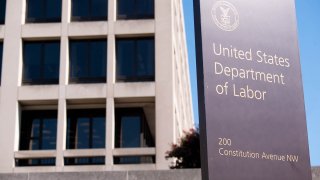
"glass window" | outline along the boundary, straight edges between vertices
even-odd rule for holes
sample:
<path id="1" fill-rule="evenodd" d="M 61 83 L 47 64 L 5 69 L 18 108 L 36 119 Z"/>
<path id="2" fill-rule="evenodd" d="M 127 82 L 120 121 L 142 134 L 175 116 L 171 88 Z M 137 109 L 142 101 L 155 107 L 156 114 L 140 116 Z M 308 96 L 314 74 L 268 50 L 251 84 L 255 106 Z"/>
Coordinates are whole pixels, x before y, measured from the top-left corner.
<path id="1" fill-rule="evenodd" d="M 57 124 L 57 110 L 41 110 L 29 111 L 25 110 L 21 112 L 21 116 L 20 139 L 20 145 L 19 150 L 51 150 L 56 149 Z"/>
<path id="2" fill-rule="evenodd" d="M 106 74 L 107 44 L 107 40 L 71 40 L 70 43 L 70 83 L 106 83 Z"/>
<path id="3" fill-rule="evenodd" d="M 6 0 L 0 0 L 0 25 L 5 23 L 5 19 L 6 9 Z"/>
<path id="4" fill-rule="evenodd" d="M 107 20 L 108 11 L 108 0 L 72 0 L 72 21 L 88 21 L 103 20 Z"/>
<path id="5" fill-rule="evenodd" d="M 149 126 L 147 122 L 142 108 L 118 108 L 116 110 L 116 114 L 115 145 L 116 148 L 129 148 L 150 147 L 154 147 L 154 139 L 151 134 Z M 118 157 L 114 159 L 116 164 L 134 164 L 141 163 L 154 162 L 154 158 L 150 157 L 149 158 L 136 156 L 130 156 L 128 157 Z"/>
<path id="6" fill-rule="evenodd" d="M 117 81 L 124 81 L 128 82 L 139 81 L 154 81 L 155 77 L 155 53 L 154 38 L 140 38 L 136 39 L 117 39 L 116 47 L 117 65 Z"/>
<path id="7" fill-rule="evenodd" d="M 118 19 L 150 19 L 154 18 L 154 0 L 118 0 L 117 10 L 118 14 L 117 15 Z"/>
<path id="8" fill-rule="evenodd" d="M 67 115 L 68 115 L 67 130 L 67 149 L 94 149 L 105 148 L 105 131 L 106 127 L 105 109 L 78 109 L 76 110 L 68 110 Z"/>
<path id="9" fill-rule="evenodd" d="M 23 84 L 58 84 L 59 80 L 60 50 L 60 41 L 44 41 L 42 42 L 24 42 L 23 57 Z"/>
<path id="10" fill-rule="evenodd" d="M 33 158 L 31 159 L 15 159 L 16 165 L 17 167 L 34 166 L 55 166 L 55 158 Z"/>
<path id="11" fill-rule="evenodd" d="M 62 0 L 27 0 L 27 10 L 26 21 L 29 22 L 60 22 L 61 20 L 61 18 Z"/>
<path id="12" fill-rule="evenodd" d="M 69 158 L 64 158 L 65 165 L 104 165 L 105 163 L 105 157 L 101 156 L 97 156 L 99 157 L 85 157 Z"/>
<path id="13" fill-rule="evenodd" d="M 3 44 L 4 43 L 0 42 L 0 84 L 1 84 L 2 70 L 2 66 L 3 52 Z"/>

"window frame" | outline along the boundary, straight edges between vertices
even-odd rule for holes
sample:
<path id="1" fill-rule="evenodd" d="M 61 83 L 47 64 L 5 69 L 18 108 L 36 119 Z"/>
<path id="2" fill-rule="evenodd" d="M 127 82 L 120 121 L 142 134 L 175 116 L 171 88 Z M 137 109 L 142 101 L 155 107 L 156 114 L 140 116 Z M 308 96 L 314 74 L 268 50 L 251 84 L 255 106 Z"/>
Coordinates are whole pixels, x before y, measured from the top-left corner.
<path id="1" fill-rule="evenodd" d="M 121 127 L 122 121 L 122 117 L 129 116 L 139 116 L 140 118 L 140 137 L 142 133 L 144 136 L 142 137 L 146 137 L 148 138 L 144 139 L 146 144 L 143 146 L 141 146 L 141 138 L 140 141 L 140 146 L 138 147 L 133 147 L 136 148 L 151 147 L 155 147 L 155 138 L 154 140 L 151 134 L 151 130 L 147 122 L 143 108 L 135 107 L 132 108 L 116 108 L 115 111 L 115 127 L 114 134 L 115 132 L 114 139 L 114 147 L 117 148 L 126 148 L 121 144 L 122 140 L 121 138 L 122 136 L 122 132 Z"/>
<path id="2" fill-rule="evenodd" d="M 49 150 L 53 150 L 57 149 L 58 129 L 58 112 L 57 110 L 53 110 L 49 109 L 51 110 L 23 110 L 22 109 L 20 118 L 19 145 L 19 151 L 34 151 Z M 50 118 L 54 119 L 55 117 L 55 120 L 51 120 L 51 121 L 55 121 L 56 125 L 56 127 L 55 148 L 49 149 L 43 149 L 42 145 L 43 139 L 43 127 L 44 119 L 47 119 L 45 118 Z M 31 123 L 31 130 L 29 131 L 32 131 L 32 124 L 34 119 L 39 119 L 40 123 L 39 133 L 39 137 L 35 138 L 34 136 L 33 138 L 31 133 L 29 137 L 24 137 L 22 136 L 25 129 L 24 130 L 25 123 Z M 27 144 L 31 144 L 30 143 L 30 142 L 35 139 L 39 140 L 38 141 L 38 149 L 31 149 L 30 146 L 27 148 L 23 147 Z M 28 142 L 23 142 L 23 140 L 25 140 Z M 25 122 L 28 121 L 30 122 Z"/>
<path id="3" fill-rule="evenodd" d="M 154 82 L 156 73 L 155 73 L 156 69 L 156 65 L 155 63 L 156 59 L 155 52 L 155 38 L 152 36 L 148 37 L 144 37 L 126 38 L 117 38 L 116 41 L 116 82 Z M 118 73 L 118 61 L 119 63 L 118 56 L 119 51 L 118 46 L 118 41 L 122 41 L 120 40 L 130 40 L 134 41 L 134 62 L 134 66 L 133 68 L 134 74 L 139 74 L 136 72 L 138 72 L 137 68 L 138 64 L 137 62 L 138 60 L 137 45 L 137 41 L 142 40 L 153 40 L 154 47 L 153 56 L 154 54 L 153 61 L 154 67 L 153 72 L 154 74 L 152 75 L 147 75 L 139 76 L 135 75 L 134 77 L 132 76 L 127 76 L 123 75 L 119 76 Z"/>
<path id="4" fill-rule="evenodd" d="M 67 109 L 67 116 L 66 135 L 66 149 L 69 150 L 78 150 L 87 149 L 85 150 L 92 149 L 105 149 L 106 147 L 106 143 L 104 139 L 104 147 L 94 148 L 93 147 L 93 118 L 94 118 L 100 115 L 104 115 L 104 120 L 105 124 L 104 131 L 104 138 L 106 138 L 107 125 L 106 118 L 107 120 L 106 113 L 106 109 L 104 108 L 96 108 L 92 109 Z M 71 138 L 69 134 L 71 130 L 72 127 L 69 127 L 69 120 L 73 121 L 75 129 L 77 129 L 78 121 L 79 118 L 85 114 L 86 118 L 90 119 L 90 123 L 89 128 L 90 126 L 89 133 L 89 147 L 87 148 L 80 148 L 76 147 L 78 142 L 69 140 L 67 139 Z M 73 139 L 76 139 L 77 133 L 74 133 L 74 135 Z"/>
<path id="5" fill-rule="evenodd" d="M 64 157 L 64 165 L 67 166 L 77 166 L 94 165 L 105 165 L 105 156 L 91 156 L 87 157 Z M 81 161 L 85 161 L 86 162 L 81 162 Z"/>
<path id="6" fill-rule="evenodd" d="M 26 14 L 25 19 L 26 23 L 57 23 L 61 22 L 62 18 L 62 0 L 57 0 L 61 2 L 60 15 L 61 16 L 57 18 L 53 18 L 43 17 L 39 18 L 31 17 L 33 18 L 28 17 L 29 9 L 29 0 L 26 0 Z M 44 12 L 47 12 L 47 8 L 46 5 L 48 0 L 43 0 L 44 2 L 43 6 L 45 7 L 40 7 L 44 9 Z"/>
<path id="7" fill-rule="evenodd" d="M 23 41 L 23 61 L 22 80 L 22 84 L 25 85 L 57 85 L 59 84 L 60 72 L 60 59 L 61 47 L 60 40 L 49 40 L 45 41 Z M 24 79 L 24 74 L 25 68 L 24 64 L 26 49 L 25 44 L 41 44 L 41 53 L 40 72 L 41 76 L 39 79 L 33 80 L 28 80 Z M 42 76 L 44 76 L 45 52 L 45 47 L 46 43 L 58 43 L 59 47 L 59 52 L 58 67 L 59 65 L 58 75 L 57 79 L 47 79 Z"/>
<path id="8" fill-rule="evenodd" d="M 85 83 L 83 84 L 98 83 L 107 83 L 107 60 L 108 56 L 107 53 L 108 44 L 107 39 L 70 39 L 69 42 L 69 83 L 72 84 L 78 84 Z M 88 57 L 86 62 L 90 65 L 91 58 L 90 57 L 91 52 L 90 43 L 96 41 L 104 42 L 106 43 L 105 54 L 106 52 L 105 67 L 105 72 L 104 77 L 89 77 L 89 75 L 86 77 L 72 77 L 73 67 L 74 69 L 72 62 L 73 61 L 72 56 L 72 42 L 86 42 L 88 53 Z M 90 66 L 87 66 L 88 70 L 88 75 L 90 71 Z"/>
<path id="9" fill-rule="evenodd" d="M 119 15 L 119 11 L 120 5 L 119 0 L 117 0 L 116 5 L 117 3 L 116 8 L 116 12 L 117 10 L 116 14 L 117 20 L 141 20 L 154 19 L 155 17 L 155 3 L 154 1 L 156 0 L 151 0 L 149 1 L 153 1 L 153 14 L 150 14 L 138 15 L 137 10 L 138 12 L 136 5 L 137 7 L 137 0 L 133 0 L 135 1 L 134 4 L 135 6 L 134 13 L 135 11 L 134 15 L 130 16 L 126 15 L 126 16 Z"/>
<path id="10" fill-rule="evenodd" d="M 47 166 L 55 166 L 56 164 L 56 158 L 54 157 L 50 157 L 52 158 L 30 158 L 26 159 L 22 158 L 20 159 L 16 158 L 15 161 L 15 166 L 18 167 L 30 167 Z"/>
<path id="11" fill-rule="evenodd" d="M 83 16 L 74 16 L 74 8 L 73 3 L 74 5 L 73 1 L 75 0 L 72 0 L 71 5 L 71 21 L 74 22 L 92 21 L 107 21 L 108 19 L 108 8 L 109 4 L 107 3 L 110 1 L 106 0 L 106 6 L 107 4 L 106 11 L 106 16 L 100 16 L 92 17 L 92 0 L 86 0 L 89 1 L 89 13 L 90 15 L 85 17 Z"/>
<path id="12" fill-rule="evenodd" d="M 114 141 L 114 146 L 116 149 L 127 148 L 154 148 L 155 146 L 155 140 L 151 133 L 151 130 L 147 121 L 146 118 L 143 108 L 139 107 L 134 107 L 132 108 L 116 108 L 115 111 L 115 120 Z M 122 119 L 123 117 L 127 117 L 129 116 L 139 116 L 140 118 L 140 132 L 139 136 L 140 146 L 134 147 L 124 147 L 122 143 L 122 133 L 126 131 L 121 130 L 122 123 Z M 151 164 L 155 163 L 155 156 L 151 155 L 143 156 L 136 155 L 138 156 L 133 155 L 133 156 L 113 156 L 114 164 L 147 164 L 145 163 Z M 144 144 L 141 143 L 144 142 Z"/>

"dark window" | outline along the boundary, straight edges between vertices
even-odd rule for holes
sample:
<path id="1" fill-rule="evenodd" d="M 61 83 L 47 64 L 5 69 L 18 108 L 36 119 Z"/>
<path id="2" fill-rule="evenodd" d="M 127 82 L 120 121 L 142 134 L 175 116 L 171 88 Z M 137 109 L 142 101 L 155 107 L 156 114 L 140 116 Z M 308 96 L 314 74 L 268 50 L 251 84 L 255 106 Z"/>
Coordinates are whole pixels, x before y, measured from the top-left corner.
<path id="1" fill-rule="evenodd" d="M 21 112 L 21 116 L 20 139 L 20 150 L 51 150 L 56 149 L 57 124 L 57 110 L 43 110 L 27 111 L 25 110 Z"/>
<path id="2" fill-rule="evenodd" d="M 77 110 L 68 110 L 67 115 L 68 115 L 67 132 L 67 149 L 92 149 L 105 148 L 105 131 L 106 127 L 105 113 L 105 109 L 81 109 Z"/>
<path id="3" fill-rule="evenodd" d="M 118 157 L 114 157 L 114 164 L 151 164 L 155 163 L 155 156 L 122 156 Z"/>
<path id="4" fill-rule="evenodd" d="M 34 158 L 32 159 L 17 159 L 15 160 L 16 164 L 16 166 L 20 167 L 27 166 L 55 166 L 55 158 Z"/>
<path id="5" fill-rule="evenodd" d="M 118 0 L 117 9 L 118 14 L 117 15 L 118 19 L 150 19 L 154 18 L 154 0 Z"/>
<path id="6" fill-rule="evenodd" d="M 137 39 L 117 39 L 116 46 L 117 70 L 117 81 L 124 81 L 128 82 L 139 81 L 154 81 L 155 77 L 155 53 L 154 38 L 141 38 Z"/>
<path id="7" fill-rule="evenodd" d="M 72 0 L 72 21 L 88 21 L 103 20 L 107 20 L 108 8 L 108 0 Z"/>
<path id="8" fill-rule="evenodd" d="M 24 42 L 23 57 L 23 84 L 58 84 L 59 80 L 60 48 L 60 41 L 46 41 L 44 42 Z"/>
<path id="9" fill-rule="evenodd" d="M 0 24 L 4 24 L 5 22 L 6 7 L 6 0 L 0 0 Z"/>
<path id="10" fill-rule="evenodd" d="M 70 83 L 106 83 L 106 60 L 107 55 L 106 51 L 107 47 L 107 40 L 71 40 L 70 43 Z"/>
<path id="11" fill-rule="evenodd" d="M 60 22 L 61 20 L 61 18 L 62 0 L 27 0 L 27 10 L 26 21 L 29 22 L 40 22 L 38 23 L 45 22 Z"/>
<path id="12" fill-rule="evenodd" d="M 0 84 L 1 84 L 2 70 L 2 66 L 3 52 L 3 44 L 4 43 L 0 42 Z"/>
<path id="13" fill-rule="evenodd" d="M 101 156 L 103 157 L 84 157 L 70 158 L 66 158 L 64 159 L 65 163 L 63 164 L 68 165 L 104 165 L 105 163 L 105 157 Z"/>
<path id="14" fill-rule="evenodd" d="M 116 111 L 115 147 L 118 148 L 129 148 L 150 147 L 154 147 L 154 140 L 151 134 L 149 126 L 147 122 L 142 108 L 117 108 Z M 149 158 L 136 156 L 131 156 L 129 157 L 116 157 L 114 161 L 118 164 L 135 164 L 147 162 L 154 162 L 154 158 L 150 157 Z"/>

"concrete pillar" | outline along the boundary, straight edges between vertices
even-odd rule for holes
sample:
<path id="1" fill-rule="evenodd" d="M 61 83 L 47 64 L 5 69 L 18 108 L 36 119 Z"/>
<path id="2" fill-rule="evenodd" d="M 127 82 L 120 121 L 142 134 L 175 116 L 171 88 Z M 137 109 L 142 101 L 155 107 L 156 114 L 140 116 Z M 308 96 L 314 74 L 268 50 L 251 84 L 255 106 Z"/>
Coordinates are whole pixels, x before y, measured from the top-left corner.
<path id="1" fill-rule="evenodd" d="M 13 172 L 14 160 L 14 151 L 17 151 L 19 143 L 18 141 L 19 137 L 19 117 L 18 113 L 19 105 L 17 101 L 18 89 L 18 85 L 20 84 L 22 63 L 22 43 L 20 38 L 21 30 L 21 23 L 24 22 L 22 13 L 23 9 L 23 5 L 20 0 L 11 0 L 6 2 L 6 18 L 5 23 L 6 29 L 10 29 L 10 31 L 6 30 L 4 38 L 4 42 L 2 72 L 1 96 L 0 105 L 1 103 L 0 119 L 0 126 L 5 127 L 1 129 L 0 134 L 1 153 L 0 160 L 0 172 Z M 12 52 L 9 50 L 12 49 Z"/>
<path id="2" fill-rule="evenodd" d="M 174 91 L 173 68 L 174 68 L 173 53 L 173 47 L 172 43 L 173 39 L 173 35 L 172 14 L 172 7 L 173 1 L 169 0 L 155 0 L 155 44 L 155 48 L 156 80 L 156 169 L 168 169 L 169 165 L 168 161 L 164 158 L 167 151 L 170 150 L 171 145 L 174 141 L 174 123 L 173 119 L 174 115 L 173 95 Z"/>

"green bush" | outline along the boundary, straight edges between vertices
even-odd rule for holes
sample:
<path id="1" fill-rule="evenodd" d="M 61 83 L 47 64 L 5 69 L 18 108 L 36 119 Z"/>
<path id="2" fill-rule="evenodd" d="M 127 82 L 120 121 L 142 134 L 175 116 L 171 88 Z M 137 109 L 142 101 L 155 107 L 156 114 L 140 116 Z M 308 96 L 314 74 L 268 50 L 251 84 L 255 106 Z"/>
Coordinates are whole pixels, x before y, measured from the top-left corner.
<path id="1" fill-rule="evenodd" d="M 200 154 L 200 136 L 198 131 L 194 129 L 192 129 L 187 132 L 183 132 L 186 134 L 179 140 L 181 141 L 177 144 L 172 144 L 172 146 L 171 150 L 167 152 L 166 160 L 167 159 L 173 158 L 173 162 L 170 168 L 172 169 L 193 168 L 199 168 L 201 167 Z"/>

